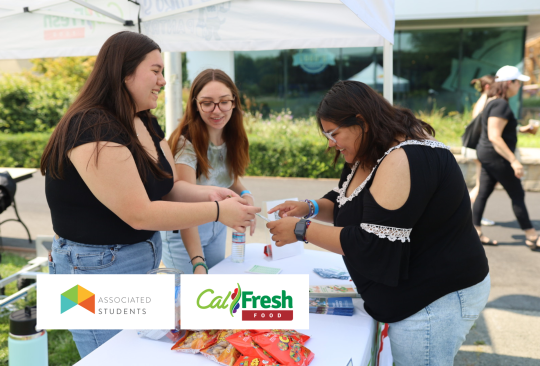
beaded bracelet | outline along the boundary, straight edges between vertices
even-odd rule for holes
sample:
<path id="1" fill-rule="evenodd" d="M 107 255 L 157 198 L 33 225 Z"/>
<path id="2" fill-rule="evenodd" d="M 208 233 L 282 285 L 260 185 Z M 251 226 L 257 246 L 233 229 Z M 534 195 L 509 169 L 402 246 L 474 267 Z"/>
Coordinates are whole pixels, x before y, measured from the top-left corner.
<path id="1" fill-rule="evenodd" d="M 193 265 L 193 272 L 195 272 L 196 267 L 201 266 L 203 266 L 206 270 L 207 275 L 208 273 L 208 266 L 203 262 L 199 262 Z"/>
<path id="2" fill-rule="evenodd" d="M 311 200 L 306 199 L 304 200 L 307 204 L 308 203 L 309 210 L 308 214 L 303 218 L 307 219 L 313 216 L 314 211 L 315 209 L 313 204 Z"/>

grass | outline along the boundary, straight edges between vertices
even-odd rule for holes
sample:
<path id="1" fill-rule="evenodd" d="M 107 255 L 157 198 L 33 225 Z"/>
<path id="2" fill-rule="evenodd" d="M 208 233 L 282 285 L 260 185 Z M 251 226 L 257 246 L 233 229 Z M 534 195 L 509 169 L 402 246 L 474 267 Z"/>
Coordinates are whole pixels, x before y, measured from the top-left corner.
<path id="1" fill-rule="evenodd" d="M 48 341 L 49 365 L 60 366 L 70 366 L 79 361 L 80 357 L 70 332 L 67 330 L 48 330 Z M 0 275 L 4 278 L 19 271 L 23 266 L 27 264 L 27 259 L 17 255 L 9 253 L 2 253 L 2 260 L 0 264 Z M 0 366 L 8 366 L 8 349 L 9 319 L 8 315 L 0 316 Z M 24 306 L 33 306 L 36 302 L 36 295 L 35 291 L 31 291 L 26 298 L 17 301 L 16 308 L 24 308 Z M 6 295 L 14 294 L 17 290 L 15 282 L 7 285 L 5 289 Z"/>

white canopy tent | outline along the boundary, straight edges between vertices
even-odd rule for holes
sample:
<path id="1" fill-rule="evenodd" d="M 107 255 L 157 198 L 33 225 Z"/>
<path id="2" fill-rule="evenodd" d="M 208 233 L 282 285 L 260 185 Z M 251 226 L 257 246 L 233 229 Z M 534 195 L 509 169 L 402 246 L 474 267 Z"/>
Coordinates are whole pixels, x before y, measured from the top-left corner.
<path id="1" fill-rule="evenodd" d="M 374 61 L 368 66 L 359 72 L 350 77 L 348 80 L 358 81 L 370 86 L 374 89 L 378 91 L 383 89 L 384 71 L 383 67 Z M 405 92 L 409 91 L 409 80 L 404 78 L 393 75 L 392 79 L 393 87 L 394 92 Z"/>
<path id="2" fill-rule="evenodd" d="M 181 91 L 181 66 L 176 52 L 211 50 L 222 51 L 355 47 L 371 47 L 384 46 L 384 96 L 392 102 L 392 49 L 394 29 L 394 0 L 145 0 L 28 0 L 12 1 L 0 0 L 0 59 L 96 55 L 106 39 L 118 31 L 129 30 L 146 34 L 157 42 L 165 53 L 166 78 L 168 83 L 166 90 L 167 130 L 171 132 L 182 112 L 180 99 Z"/>

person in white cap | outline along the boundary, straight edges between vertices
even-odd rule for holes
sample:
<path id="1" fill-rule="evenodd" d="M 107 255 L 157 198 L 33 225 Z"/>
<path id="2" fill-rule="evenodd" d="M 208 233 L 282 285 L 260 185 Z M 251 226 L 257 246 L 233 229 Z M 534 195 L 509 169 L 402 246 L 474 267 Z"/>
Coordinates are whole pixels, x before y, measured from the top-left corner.
<path id="1" fill-rule="evenodd" d="M 523 167 L 514 154 L 516 148 L 518 123 L 508 103 L 508 99 L 518 94 L 523 81 L 529 81 L 529 77 L 521 73 L 515 66 L 504 66 L 497 71 L 495 81 L 490 87 L 488 95 L 488 103 L 485 108 L 482 117 L 482 130 L 477 149 L 477 156 L 482 165 L 480 176 L 480 186 L 478 195 L 473 206 L 473 222 L 483 245 L 497 245 L 497 241 L 491 240 L 482 234 L 481 225 L 481 220 L 487 200 L 493 191 L 497 182 L 501 184 L 511 198 L 513 210 L 521 228 L 525 232 L 526 238 L 525 244 L 533 251 L 540 245 L 540 239 L 530 220 L 524 200 L 525 195 L 520 178 L 524 176 Z"/>

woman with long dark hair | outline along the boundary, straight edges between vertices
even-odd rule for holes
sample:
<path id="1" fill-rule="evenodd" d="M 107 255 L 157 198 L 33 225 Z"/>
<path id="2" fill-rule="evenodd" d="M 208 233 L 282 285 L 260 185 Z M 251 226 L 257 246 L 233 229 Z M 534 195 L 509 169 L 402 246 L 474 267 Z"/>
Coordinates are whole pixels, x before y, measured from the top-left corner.
<path id="1" fill-rule="evenodd" d="M 44 151 L 41 162 L 41 171 L 46 177 L 46 196 L 50 208 L 55 233 L 49 265 L 49 274 L 143 274 L 159 266 L 161 258 L 161 241 L 159 230 L 183 229 L 217 220 L 242 232 L 260 209 L 245 205 L 246 201 L 238 197 L 222 200 L 228 196 L 238 196 L 226 188 L 197 186 L 177 179 L 173 158 L 160 127 L 149 111 L 156 107 L 158 94 L 165 83 L 162 73 L 163 65 L 159 46 L 146 36 L 132 32 L 120 32 L 110 37 L 101 48 L 93 70 L 77 98 L 57 125 Z M 84 357 L 121 330 L 71 330 L 80 355 Z M 189 201 L 202 203 L 181 203 L 172 201 Z"/>
<path id="2" fill-rule="evenodd" d="M 218 186 L 231 189 L 247 201 L 249 205 L 253 205 L 253 197 L 238 179 L 244 175 L 249 162 L 249 145 L 243 122 L 242 110 L 239 101 L 239 93 L 233 81 L 225 72 L 215 69 L 208 69 L 201 72 L 194 80 L 191 86 L 186 111 L 180 124 L 170 136 L 169 144 L 175 158 L 175 168 L 180 179 L 193 184 Z M 218 222 L 213 222 L 187 229 L 162 232 L 163 248 L 163 262 L 168 267 L 180 269 L 185 273 L 202 274 L 225 258 L 226 226 Z M 255 219 L 251 226 L 251 235 L 255 228 Z"/>
<path id="3" fill-rule="evenodd" d="M 320 103 L 317 113 L 319 128 L 329 141 L 329 149 L 335 149 L 335 162 L 341 154 L 345 162 L 339 185 L 321 199 L 307 202 L 287 201 L 269 212 L 279 211 L 281 219 L 267 224 L 278 247 L 302 239 L 342 256 L 351 276 L 364 302 L 364 309 L 377 321 L 389 323 L 389 336 L 395 365 L 452 365 L 455 355 L 488 299 L 490 282 L 487 258 L 472 223 L 470 199 L 460 168 L 448 147 L 434 139 L 435 131 L 430 125 L 418 119 L 408 110 L 394 107 L 365 84 L 352 81 L 340 81 L 333 86 Z M 334 227 L 313 223 L 308 219 L 314 215 L 320 220 L 333 223 Z"/>
<path id="4" fill-rule="evenodd" d="M 478 196 L 473 206 L 473 216 L 474 224 L 482 243 L 496 245 L 498 241 L 492 240 L 482 234 L 481 219 L 488 199 L 494 189 L 497 182 L 501 183 L 511 199 L 513 210 L 518 222 L 526 237 L 525 243 L 531 250 L 535 250 L 540 244 L 540 237 L 531 223 L 525 203 L 525 193 L 520 180 L 524 174 L 523 167 L 515 155 L 517 140 L 518 122 L 508 103 L 508 99 L 518 94 L 522 81 L 529 81 L 529 77 L 523 74 L 514 66 L 505 66 L 497 71 L 495 82 L 491 85 L 486 106 L 482 118 L 482 130 L 477 149 L 478 158 L 482 165 L 480 176 L 480 187 Z"/>

